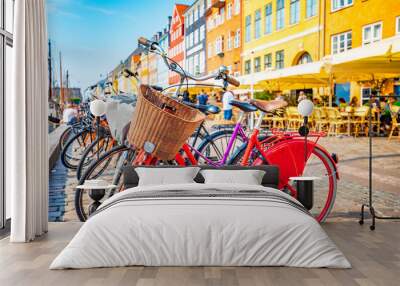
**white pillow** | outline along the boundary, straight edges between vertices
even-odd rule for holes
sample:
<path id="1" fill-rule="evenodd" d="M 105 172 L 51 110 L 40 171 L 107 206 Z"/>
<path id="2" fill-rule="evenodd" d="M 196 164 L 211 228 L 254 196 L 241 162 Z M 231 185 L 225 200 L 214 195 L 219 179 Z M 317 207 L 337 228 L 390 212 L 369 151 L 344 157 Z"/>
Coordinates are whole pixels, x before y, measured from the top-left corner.
<path id="1" fill-rule="evenodd" d="M 200 173 L 204 178 L 206 184 L 215 183 L 226 183 L 254 185 L 261 185 L 263 178 L 265 174 L 265 171 L 259 170 L 227 170 L 210 169 L 206 170 L 202 170 Z"/>
<path id="2" fill-rule="evenodd" d="M 150 168 L 138 167 L 134 169 L 138 175 L 139 179 L 138 186 L 160 185 L 173 184 L 178 184 L 195 183 L 194 179 L 201 168 L 197 167 L 173 168 Z"/>

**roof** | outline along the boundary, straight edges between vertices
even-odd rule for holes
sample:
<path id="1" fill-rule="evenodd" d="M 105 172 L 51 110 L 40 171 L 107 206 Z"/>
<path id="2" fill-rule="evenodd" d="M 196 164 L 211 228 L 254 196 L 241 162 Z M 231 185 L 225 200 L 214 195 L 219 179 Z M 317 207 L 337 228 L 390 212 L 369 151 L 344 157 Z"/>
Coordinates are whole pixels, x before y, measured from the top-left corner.
<path id="1" fill-rule="evenodd" d="M 183 15 L 186 10 L 190 7 L 189 5 L 181 4 L 175 4 L 175 8 L 178 12 L 178 16 L 179 16 L 182 23 L 183 23 Z"/>

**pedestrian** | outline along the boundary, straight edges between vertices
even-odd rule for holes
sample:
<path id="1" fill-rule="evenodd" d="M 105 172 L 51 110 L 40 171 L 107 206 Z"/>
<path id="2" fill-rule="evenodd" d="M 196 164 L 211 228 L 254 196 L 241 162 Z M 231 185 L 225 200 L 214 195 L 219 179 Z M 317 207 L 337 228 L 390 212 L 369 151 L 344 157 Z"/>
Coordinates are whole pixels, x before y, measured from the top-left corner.
<path id="1" fill-rule="evenodd" d="M 350 100 L 349 106 L 354 107 L 352 108 L 359 107 L 358 98 L 354 96 L 353 98 L 352 96 L 351 102 Z"/>
<path id="2" fill-rule="evenodd" d="M 72 104 L 68 104 L 64 110 L 63 113 L 63 123 L 70 125 L 72 125 L 77 122 L 78 113 L 76 109 L 77 108 L 74 108 Z"/>
<path id="3" fill-rule="evenodd" d="M 198 104 L 203 105 L 207 105 L 209 98 L 207 94 L 206 94 L 204 90 L 201 90 L 201 92 L 197 97 Z"/>
<path id="4" fill-rule="evenodd" d="M 347 106 L 346 100 L 342 97 L 340 97 L 339 100 L 339 110 L 343 112 L 344 112 Z"/>
<path id="5" fill-rule="evenodd" d="M 190 95 L 188 91 L 189 90 L 185 90 L 183 93 L 182 98 L 183 96 L 183 102 L 190 102 Z"/>
<path id="6" fill-rule="evenodd" d="M 307 97 L 304 92 L 305 91 L 300 91 L 298 99 L 298 103 L 299 102 L 303 100 L 308 98 Z"/>
<path id="7" fill-rule="evenodd" d="M 232 113 L 233 106 L 229 103 L 234 99 L 234 95 L 232 91 L 231 90 L 227 90 L 223 95 L 222 101 L 223 105 L 224 119 L 226 120 L 230 120 L 232 119 L 233 111 Z"/>

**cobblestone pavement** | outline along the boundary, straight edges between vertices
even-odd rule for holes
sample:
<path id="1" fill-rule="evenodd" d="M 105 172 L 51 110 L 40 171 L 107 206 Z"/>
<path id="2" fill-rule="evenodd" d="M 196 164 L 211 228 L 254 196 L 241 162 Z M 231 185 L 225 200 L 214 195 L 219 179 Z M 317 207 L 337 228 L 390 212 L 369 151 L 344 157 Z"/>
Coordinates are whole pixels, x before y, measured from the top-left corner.
<path id="1" fill-rule="evenodd" d="M 368 196 L 368 138 L 338 137 L 330 137 L 320 139 L 320 144 L 326 148 L 330 153 L 336 153 L 339 157 L 339 170 L 340 180 L 339 180 L 335 206 L 331 215 L 331 220 L 340 220 L 353 219 L 359 216 L 360 207 L 363 202 L 367 202 Z M 374 156 L 373 165 L 373 173 L 374 205 L 379 213 L 387 215 L 400 214 L 400 140 L 396 139 L 389 141 L 385 138 L 373 138 L 373 152 Z M 77 184 L 74 171 L 69 171 L 67 176 L 66 187 L 66 204 L 64 220 L 72 221 L 77 219 L 74 209 L 74 188 Z"/>

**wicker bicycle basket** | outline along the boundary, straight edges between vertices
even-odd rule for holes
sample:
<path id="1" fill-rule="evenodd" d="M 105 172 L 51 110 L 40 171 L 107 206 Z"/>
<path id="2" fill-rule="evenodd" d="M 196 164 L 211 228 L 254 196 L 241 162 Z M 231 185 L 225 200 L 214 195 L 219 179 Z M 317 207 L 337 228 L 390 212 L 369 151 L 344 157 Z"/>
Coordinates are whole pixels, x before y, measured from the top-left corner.
<path id="1" fill-rule="evenodd" d="M 146 85 L 141 85 L 139 91 L 136 107 L 132 118 L 128 135 L 128 140 L 130 144 L 137 148 L 143 148 L 146 142 L 151 142 L 155 147 L 152 155 L 161 160 L 169 160 L 173 159 L 183 145 L 205 118 L 204 114 L 197 110 L 181 103 L 176 100 L 153 89 Z"/>

